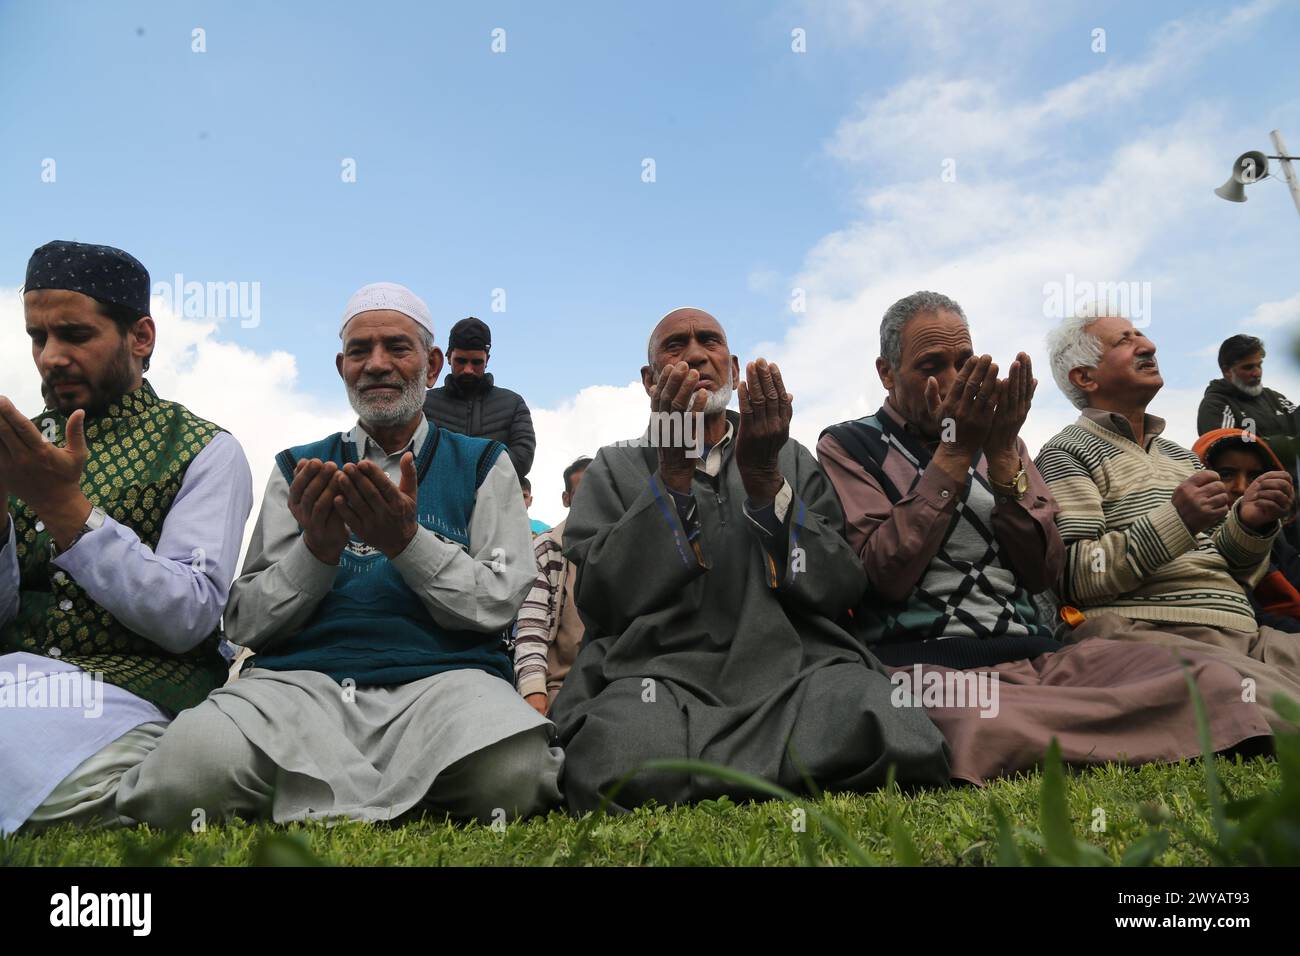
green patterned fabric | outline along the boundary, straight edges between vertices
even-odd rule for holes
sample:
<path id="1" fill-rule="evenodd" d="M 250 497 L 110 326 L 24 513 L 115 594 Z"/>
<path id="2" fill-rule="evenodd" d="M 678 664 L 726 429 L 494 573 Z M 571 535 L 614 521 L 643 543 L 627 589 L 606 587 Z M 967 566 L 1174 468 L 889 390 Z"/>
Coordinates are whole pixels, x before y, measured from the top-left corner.
<path id="1" fill-rule="evenodd" d="M 225 680 L 227 668 L 218 651 L 219 635 L 215 632 L 190 651 L 175 655 L 133 632 L 96 603 L 69 577 L 50 562 L 50 535 L 24 502 L 12 496 L 8 504 L 15 529 L 20 578 L 20 607 L 17 617 L 0 631 L 0 652 L 24 651 L 67 661 L 174 713 L 198 703 Z M 79 486 L 86 497 L 116 521 L 132 529 L 146 546 L 156 549 L 166 515 L 180 489 L 189 464 L 222 428 L 197 417 L 179 404 L 159 399 L 147 380 L 99 415 L 85 420 L 85 436 L 90 455 Z M 48 410 L 32 420 L 49 440 L 64 446 L 66 417 Z"/>

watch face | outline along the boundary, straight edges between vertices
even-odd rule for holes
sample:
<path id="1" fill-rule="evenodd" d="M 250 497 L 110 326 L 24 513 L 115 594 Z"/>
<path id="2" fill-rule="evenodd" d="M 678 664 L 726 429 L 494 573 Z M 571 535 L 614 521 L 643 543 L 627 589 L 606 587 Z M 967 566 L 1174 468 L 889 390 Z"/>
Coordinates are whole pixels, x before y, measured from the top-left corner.
<path id="1" fill-rule="evenodd" d="M 1023 495 L 1027 490 L 1028 486 L 1027 475 L 1023 470 L 1018 473 L 1015 479 L 1014 484 L 1017 494 Z"/>

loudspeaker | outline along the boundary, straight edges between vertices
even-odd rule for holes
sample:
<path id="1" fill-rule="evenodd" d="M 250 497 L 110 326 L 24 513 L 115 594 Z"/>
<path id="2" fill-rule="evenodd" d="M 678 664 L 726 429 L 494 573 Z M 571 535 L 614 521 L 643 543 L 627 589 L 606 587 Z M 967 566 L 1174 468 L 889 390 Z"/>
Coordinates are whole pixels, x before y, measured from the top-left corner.
<path id="1" fill-rule="evenodd" d="M 1246 201 L 1244 186 L 1269 176 L 1268 157 L 1260 151 L 1248 151 L 1237 158 L 1234 164 L 1232 175 L 1223 185 L 1214 190 L 1215 194 L 1228 201 L 1239 202 Z"/>

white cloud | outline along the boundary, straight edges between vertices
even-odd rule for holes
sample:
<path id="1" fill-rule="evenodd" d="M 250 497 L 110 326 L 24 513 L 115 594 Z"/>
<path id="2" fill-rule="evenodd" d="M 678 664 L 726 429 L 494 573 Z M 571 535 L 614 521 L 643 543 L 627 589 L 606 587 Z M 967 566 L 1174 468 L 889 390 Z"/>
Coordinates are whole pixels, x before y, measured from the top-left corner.
<path id="1" fill-rule="evenodd" d="M 945 183 L 927 169 L 911 181 L 867 188 L 861 195 L 862 218 L 819 240 L 790 284 L 807 290 L 807 307 L 779 341 L 758 343 L 745 360 L 762 355 L 779 362 L 796 403 L 791 435 L 810 449 L 828 424 L 872 413 L 885 397 L 874 368 L 880 316 L 891 302 L 918 289 L 934 289 L 956 296 L 970 316 L 975 347 L 992 353 L 1005 370 L 1018 350 L 1029 352 L 1039 381 L 1034 407 L 1022 434 L 1032 453 L 1078 415 L 1053 382 L 1045 350 L 1045 332 L 1058 318 L 1045 313 L 1044 283 L 1076 280 L 1152 283 L 1151 335 L 1169 360 L 1183 347 L 1177 314 L 1170 304 L 1182 276 L 1152 264 L 1220 170 L 1224 131 L 1217 115 L 1194 107 L 1183 119 L 1129 139 L 1111 153 L 1089 155 L 1090 178 L 1079 179 L 1074 167 L 1069 182 L 1027 180 L 1007 167 Z M 1162 27 L 1146 60 L 1121 67 L 1106 67 L 1041 94 L 1009 103 L 993 85 L 977 80 L 906 80 L 856 123 L 866 145 L 954 137 L 987 154 L 1006 155 L 1046 130 L 1132 98 L 1177 74 L 1241 25 L 1252 23 L 1276 4 L 1264 0 L 1234 10 L 1216 21 L 1192 18 Z M 540 454 L 532 472 L 538 512 L 560 490 L 559 471 L 577 454 L 640 429 L 646 401 L 638 386 L 628 386 L 625 406 L 599 401 L 608 391 L 592 387 L 554 411 L 534 410 Z M 1150 410 L 1168 420 L 1167 436 L 1189 447 L 1196 435 L 1195 416 L 1209 368 L 1203 377 L 1166 372 L 1167 385 Z M 863 2 L 847 7 L 856 29 L 868 29 L 885 4 Z M 1283 370 L 1274 371 L 1274 387 L 1300 392 Z M 749 277 L 750 288 L 767 284 L 762 272 Z M 925 4 L 916 16 L 935 16 L 936 7 Z M 1058 173 L 1071 160 L 1053 156 Z M 847 148 L 841 154 L 854 161 L 864 156 Z M 1134 170 L 1159 171 L 1155 174 L 1135 180 Z"/>
<path id="2" fill-rule="evenodd" d="M 1098 180 L 1038 194 L 1013 181 L 978 184 L 928 182 L 884 189 L 869 197 L 870 218 L 824 238 L 809 254 L 804 272 L 794 282 L 808 290 L 808 310 L 780 341 L 760 347 L 780 364 L 796 401 L 795 438 L 811 445 L 824 425 L 874 411 L 885 395 L 874 370 L 880 317 L 893 300 L 919 289 L 934 289 L 957 297 L 970 317 L 975 348 L 990 352 L 1005 370 L 1019 349 L 1030 353 L 1040 385 L 1024 437 L 1033 450 L 1077 415 L 1052 382 L 1046 359 L 1045 333 L 1057 318 L 1046 314 L 1043 285 L 1071 274 L 1083 281 L 1151 281 L 1154 320 L 1148 332 L 1176 349 L 1174 317 L 1160 310 L 1168 280 L 1145 264 L 1144 255 L 1182 221 L 1187 196 L 1202 186 L 1213 167 L 1213 137 L 1173 127 L 1124 146 L 1108 158 Z M 1140 192 L 1128 189 L 1132 168 L 1160 168 L 1166 173 Z M 1191 429 L 1178 439 L 1191 441 Z"/>
<path id="3" fill-rule="evenodd" d="M 1284 300 L 1261 303 L 1246 322 L 1249 327 L 1264 328 L 1286 327 L 1292 331 L 1300 327 L 1300 292 Z"/>
<path id="4" fill-rule="evenodd" d="M 1117 54 L 1097 54 L 1097 68 L 1034 97 L 1012 100 L 1001 81 L 970 74 L 954 79 L 935 74 L 910 78 L 881 98 L 873 94 L 862 97 L 859 115 L 842 121 L 826 147 L 832 156 L 845 161 L 884 164 L 893 169 L 914 168 L 919 161 L 939 176 L 934 157 L 957 158 L 959 173 L 965 163 L 980 165 L 988 161 L 1015 165 L 1041 156 L 1055 147 L 1053 134 L 1065 125 L 1128 105 L 1155 87 L 1187 71 L 1212 50 L 1250 28 L 1277 6 L 1277 0 L 1255 0 L 1216 18 L 1200 15 L 1164 24 L 1142 59 L 1116 64 Z M 1006 76 L 1005 63 L 995 75 Z"/>
<path id="5" fill-rule="evenodd" d="M 553 409 L 531 408 L 538 443 L 536 456 L 529 474 L 534 500 L 530 515 L 553 525 L 566 517 L 561 498 L 564 469 L 579 456 L 594 457 L 599 447 L 621 440 L 634 438 L 645 429 L 650 404 L 640 380 L 624 386 L 594 385 L 585 388 Z"/>
<path id="6" fill-rule="evenodd" d="M 1035 95 L 1009 99 L 996 84 L 973 75 L 956 81 L 933 76 L 907 79 L 877 101 L 864 100 L 864 113 L 841 124 L 828 149 L 845 161 L 882 160 L 907 173 L 909 181 L 867 188 L 861 195 L 862 218 L 816 243 L 792 284 L 807 289 L 807 310 L 778 342 L 760 344 L 760 350 L 780 363 L 797 405 L 792 434 L 810 446 L 825 425 L 874 411 L 885 396 L 874 369 L 880 317 L 891 302 L 921 288 L 945 292 L 960 300 L 971 320 L 975 347 L 992 353 L 1005 370 L 1019 349 L 1030 353 L 1040 386 L 1023 435 L 1032 451 L 1078 414 L 1056 388 L 1046 361 L 1045 332 L 1058 319 L 1045 308 L 1044 283 L 1065 281 L 1151 282 L 1153 320 L 1148 333 L 1172 355 L 1181 347 L 1172 301 L 1180 278 L 1152 264 L 1189 217 L 1189 209 L 1215 178 L 1223 134 L 1218 117 L 1198 108 L 1163 128 L 1148 128 L 1110 153 L 1092 153 L 1085 180 L 1069 156 L 1047 155 L 1040 176 L 1025 177 L 1014 170 L 1049 132 L 1132 99 L 1177 75 L 1238 30 L 1254 23 L 1277 4 L 1260 0 L 1215 18 L 1193 17 L 1161 27 L 1144 60 L 1107 66 Z M 1195 437 L 1195 412 L 1203 383 L 1169 379 L 1154 411 L 1169 419 L 1169 436 L 1188 445 Z M 941 182 L 938 167 L 912 161 L 923 151 L 1008 159 L 951 182 Z M 1260 311 L 1279 320 L 1296 298 Z M 1157 172 L 1135 179 L 1134 170 Z"/>

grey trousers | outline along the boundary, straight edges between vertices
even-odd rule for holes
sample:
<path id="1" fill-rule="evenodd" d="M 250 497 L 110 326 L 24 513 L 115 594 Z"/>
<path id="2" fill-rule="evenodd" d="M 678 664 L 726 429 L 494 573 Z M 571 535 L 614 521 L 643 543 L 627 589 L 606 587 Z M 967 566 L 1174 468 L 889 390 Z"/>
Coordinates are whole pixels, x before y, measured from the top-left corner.
<path id="1" fill-rule="evenodd" d="M 355 697 L 345 701 L 329 678 L 308 672 L 262 673 L 260 681 L 247 675 L 176 717 L 150 756 L 123 775 L 115 807 L 122 816 L 162 828 L 193 828 L 226 817 L 289 819 L 393 819 L 417 809 L 488 823 L 544 811 L 560 802 L 558 782 L 564 753 L 549 744 L 552 725 L 539 719 L 506 681 L 476 672 L 454 672 L 395 688 L 355 688 Z M 445 740 L 468 731 L 452 727 L 449 710 L 473 706 L 472 693 L 482 715 L 470 739 Z M 276 812 L 284 807 L 301 808 L 306 800 L 321 813 Z"/>
<path id="2" fill-rule="evenodd" d="M 145 723 L 129 731 L 86 759 L 64 778 L 36 809 L 19 830 L 23 833 L 37 832 L 59 824 L 70 823 L 85 826 L 129 826 L 135 823 L 116 812 L 116 795 L 122 775 L 140 763 L 155 749 L 167 726 L 163 723 Z"/>

